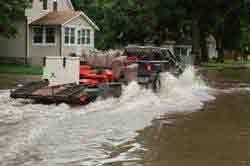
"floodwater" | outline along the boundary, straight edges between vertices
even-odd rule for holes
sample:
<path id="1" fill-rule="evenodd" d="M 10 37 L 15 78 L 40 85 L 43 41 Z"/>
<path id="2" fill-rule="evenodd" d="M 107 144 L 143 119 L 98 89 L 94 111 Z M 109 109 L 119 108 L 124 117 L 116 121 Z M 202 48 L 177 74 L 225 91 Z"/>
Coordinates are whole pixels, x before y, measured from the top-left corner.
<path id="1" fill-rule="evenodd" d="M 30 101 L 9 99 L 9 90 L 0 90 L 0 166 L 7 166 L 112 166 L 178 166 L 182 165 L 195 166 L 250 165 L 250 79 L 248 70 L 202 71 L 199 78 L 193 68 L 189 68 L 177 79 L 168 73 L 164 74 L 163 89 L 157 95 L 148 90 L 141 89 L 135 82 L 124 88 L 122 97 L 118 99 L 110 99 L 94 103 L 84 107 L 71 107 L 65 104 L 57 105 L 45 105 L 35 104 Z"/>
<path id="2" fill-rule="evenodd" d="M 12 88 L 19 84 L 25 84 L 25 83 L 33 81 L 37 81 L 41 80 L 40 76 L 28 75 L 22 76 L 24 75 L 8 74 L 0 74 L 0 89 L 7 89 Z"/>

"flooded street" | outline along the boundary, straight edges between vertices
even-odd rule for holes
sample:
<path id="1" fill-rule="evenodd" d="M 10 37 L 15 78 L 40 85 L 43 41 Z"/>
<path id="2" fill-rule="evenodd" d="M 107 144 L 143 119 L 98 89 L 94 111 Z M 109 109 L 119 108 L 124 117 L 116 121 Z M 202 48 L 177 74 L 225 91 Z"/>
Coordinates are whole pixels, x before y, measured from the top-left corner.
<path id="1" fill-rule="evenodd" d="M 176 123 L 166 124 L 160 120 L 156 120 L 154 125 L 148 128 L 141 134 L 144 139 L 144 146 L 147 147 L 148 151 L 144 153 L 145 164 L 154 166 L 159 165 L 170 165 L 174 166 L 183 165 L 197 166 L 199 165 L 208 166 L 213 165 L 217 166 L 226 165 L 235 165 L 244 166 L 250 164 L 250 112 L 249 108 L 250 91 L 241 89 L 242 90 L 228 91 L 227 93 L 216 95 L 217 99 L 214 101 L 209 103 L 200 111 L 186 115 L 174 115 L 166 117 L 166 119 L 174 119 Z"/>
<path id="2" fill-rule="evenodd" d="M 249 70 L 233 70 L 229 69 L 227 70 L 203 72 L 203 76 L 213 88 L 213 94 L 217 99 L 209 102 L 200 110 L 189 114 L 176 114 L 166 115 L 164 119 L 155 120 L 153 124 L 145 129 L 138 138 L 143 138 L 144 142 L 143 145 L 148 150 L 143 154 L 144 164 L 146 165 L 159 166 L 166 165 L 177 166 L 182 165 L 193 166 L 197 166 L 201 165 L 206 166 L 211 166 L 232 165 L 243 166 L 250 165 L 250 105 L 249 101 L 250 97 L 249 78 Z M 174 120 L 174 123 L 163 123 L 168 120 Z"/>
<path id="3" fill-rule="evenodd" d="M 123 94 L 120 99 L 110 99 L 94 103 L 84 107 L 71 107 L 65 104 L 59 106 L 34 104 L 30 101 L 22 100 L 13 100 L 9 98 L 9 90 L 0 90 L 0 165 L 4 166 L 93 166 L 143 166 L 178 166 L 182 165 L 195 166 L 250 165 L 250 83 L 249 70 L 218 70 L 202 71 L 201 78 L 197 77 L 193 69 L 189 68 L 177 79 L 169 74 L 164 74 L 163 88 L 157 95 L 148 90 L 143 90 L 134 82 L 124 88 Z"/>
<path id="4" fill-rule="evenodd" d="M 28 75 L 24 75 L 8 74 L 0 74 L 1 79 L 0 80 L 0 89 L 9 89 L 14 87 L 19 84 L 22 84 L 33 81 L 39 81 L 41 80 L 40 76 Z"/>

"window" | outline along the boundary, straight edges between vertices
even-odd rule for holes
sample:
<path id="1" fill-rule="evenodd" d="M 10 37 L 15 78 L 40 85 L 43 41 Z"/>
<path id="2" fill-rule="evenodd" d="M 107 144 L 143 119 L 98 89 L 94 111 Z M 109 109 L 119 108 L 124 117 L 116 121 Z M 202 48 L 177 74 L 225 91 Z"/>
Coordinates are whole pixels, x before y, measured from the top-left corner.
<path id="1" fill-rule="evenodd" d="M 174 50 L 174 54 L 178 56 L 187 56 L 188 55 L 187 48 L 183 47 L 175 47 Z"/>
<path id="2" fill-rule="evenodd" d="M 176 56 L 180 56 L 181 54 L 181 49 L 179 47 L 175 47 L 174 49 L 174 53 Z"/>
<path id="3" fill-rule="evenodd" d="M 47 43 L 51 44 L 55 43 L 55 28 L 46 28 L 46 39 L 45 43 Z"/>
<path id="4" fill-rule="evenodd" d="M 70 38 L 70 42 L 71 44 L 75 44 L 75 28 L 71 28 Z"/>
<path id="5" fill-rule="evenodd" d="M 85 30 L 83 29 L 80 31 L 82 32 L 81 35 L 81 44 L 85 44 Z"/>
<path id="6" fill-rule="evenodd" d="M 64 31 L 65 31 L 64 34 L 64 43 L 66 44 L 70 44 L 68 45 L 72 44 L 75 44 L 75 28 L 72 28 L 66 27 Z"/>
<path id="7" fill-rule="evenodd" d="M 38 44 L 42 44 L 43 42 L 43 27 L 35 27 L 33 30 L 33 43 Z"/>
<path id="8" fill-rule="evenodd" d="M 34 27 L 33 30 L 33 43 L 36 44 L 45 44 L 43 45 L 50 44 L 55 44 L 56 40 L 55 34 L 56 30 L 54 27 L 44 27 L 40 26 L 42 27 Z"/>
<path id="9" fill-rule="evenodd" d="M 86 44 L 88 44 L 89 46 L 90 42 L 90 30 L 87 30 L 86 33 Z"/>
<path id="10" fill-rule="evenodd" d="M 69 44 L 69 39 L 70 35 L 69 34 L 70 28 L 65 28 L 65 36 L 64 34 L 65 38 L 65 44 Z"/>
<path id="11" fill-rule="evenodd" d="M 41 0 L 39 1 L 43 2 L 43 10 L 47 10 L 48 8 L 48 0 Z"/>
<path id="12" fill-rule="evenodd" d="M 88 29 L 83 29 L 79 30 L 77 34 L 78 34 L 77 39 L 77 43 L 80 44 L 85 45 L 89 45 L 91 41 L 90 35 L 91 33 L 92 32 Z"/>
<path id="13" fill-rule="evenodd" d="M 80 46 L 81 42 L 81 32 L 82 31 L 78 30 L 77 40 L 77 44 L 79 44 Z"/>
<path id="14" fill-rule="evenodd" d="M 57 1 L 54 1 L 53 4 L 53 10 L 55 13 L 58 9 L 58 5 Z"/>
<path id="15" fill-rule="evenodd" d="M 85 44 L 85 34 L 86 34 L 84 29 L 80 29 L 82 30 L 78 30 L 78 34 L 77 38 L 78 36 L 77 41 L 79 42 L 76 42 L 80 45 L 81 44 Z"/>
<path id="16" fill-rule="evenodd" d="M 181 55 L 183 56 L 187 56 L 187 48 L 182 48 L 181 51 Z"/>

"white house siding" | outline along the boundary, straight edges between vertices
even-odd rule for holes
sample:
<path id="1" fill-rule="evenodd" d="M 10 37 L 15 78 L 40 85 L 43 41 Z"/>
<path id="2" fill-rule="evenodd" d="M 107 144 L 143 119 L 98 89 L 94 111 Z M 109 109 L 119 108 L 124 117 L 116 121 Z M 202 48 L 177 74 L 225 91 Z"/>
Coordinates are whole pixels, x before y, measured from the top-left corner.
<path id="1" fill-rule="evenodd" d="M 28 23 L 30 23 L 40 18 L 50 12 L 53 11 L 53 1 L 55 0 L 48 0 L 48 9 L 46 10 L 43 9 L 43 2 L 40 0 L 33 0 L 32 8 L 26 9 L 25 15 L 26 15 L 28 19 Z M 58 6 L 58 11 L 72 10 L 72 8 L 67 1 L 68 0 L 57 0 Z"/>
<path id="2" fill-rule="evenodd" d="M 171 53 L 174 53 L 174 45 L 168 44 L 170 45 L 162 45 L 161 47 L 168 49 Z"/>
<path id="3" fill-rule="evenodd" d="M 58 11 L 73 10 L 72 8 L 67 1 L 68 0 L 57 0 L 58 6 Z M 49 3 L 50 7 L 51 12 L 53 9 L 53 0 L 49 0 L 50 2 L 49 1 L 50 5 Z"/>
<path id="4" fill-rule="evenodd" d="M 39 44 L 33 44 L 33 30 L 32 26 L 30 26 L 29 31 L 29 56 L 31 60 L 31 65 L 34 66 L 41 66 L 43 63 L 43 58 L 46 56 L 60 56 L 60 42 L 61 44 L 60 31 L 58 26 L 56 29 L 56 41 L 55 45 L 49 45 L 43 44 L 45 45 Z"/>
<path id="5" fill-rule="evenodd" d="M 192 50 L 192 46 L 190 45 L 176 45 L 174 49 L 180 49 L 180 51 L 179 55 L 176 55 L 181 57 L 181 59 L 182 63 L 187 65 L 188 63 L 189 65 L 193 64 L 193 60 L 191 54 Z M 181 51 L 184 49 L 186 50 L 186 53 L 185 54 Z M 177 54 L 175 53 L 174 53 L 175 55 Z"/>
<path id="6" fill-rule="evenodd" d="M 62 55 L 65 56 L 69 55 L 73 53 L 78 53 L 79 51 L 84 52 L 89 51 L 87 50 L 92 49 L 96 46 L 94 46 L 95 40 L 94 42 L 95 29 L 91 26 L 90 25 L 82 16 L 80 16 L 76 18 L 68 22 L 68 23 L 63 26 L 63 35 L 62 33 L 63 44 L 62 42 L 63 46 Z M 67 27 L 75 27 L 76 29 L 75 34 L 76 38 L 76 42 L 74 43 L 77 43 L 77 31 L 84 28 L 85 29 L 89 29 L 90 31 L 90 44 L 89 46 L 83 45 L 73 44 L 75 45 L 65 45 L 64 42 L 64 28 Z"/>
<path id="7" fill-rule="evenodd" d="M 0 37 L 0 48 L 1 52 L 0 54 L 0 58 L 4 58 L 11 59 L 19 61 L 24 61 L 26 54 L 26 23 L 25 19 L 21 19 L 23 20 L 17 20 L 13 21 L 16 26 L 18 33 L 16 37 L 17 38 L 6 39 L 8 38 Z"/>
<path id="8" fill-rule="evenodd" d="M 169 45 L 165 44 L 167 45 L 162 45 L 161 47 L 168 49 L 170 52 L 177 56 L 180 56 L 182 58 L 182 62 L 185 64 L 192 64 L 193 62 L 192 55 L 191 57 L 192 46 L 190 45 L 177 45 L 167 44 Z M 175 52 L 175 49 L 181 49 L 186 49 L 186 54 L 183 54 L 182 55 L 181 50 L 180 51 L 178 54 Z"/>

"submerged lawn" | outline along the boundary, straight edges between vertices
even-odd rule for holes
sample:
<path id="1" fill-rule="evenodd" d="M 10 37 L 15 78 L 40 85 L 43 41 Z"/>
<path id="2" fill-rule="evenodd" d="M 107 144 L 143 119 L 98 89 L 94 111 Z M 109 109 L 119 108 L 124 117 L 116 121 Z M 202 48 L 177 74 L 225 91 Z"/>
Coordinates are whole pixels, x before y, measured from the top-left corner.
<path id="1" fill-rule="evenodd" d="M 42 75 L 42 68 L 40 67 L 31 67 L 19 65 L 11 64 L 0 64 L 0 73 L 5 74 L 9 74 L 26 75 Z"/>
<path id="2" fill-rule="evenodd" d="M 0 90 L 2 89 L 6 89 L 17 88 L 15 87 L 19 84 L 24 84 L 30 82 L 36 81 L 40 81 L 41 80 L 41 76 L 39 75 L 29 75 L 13 74 L 15 73 L 8 74 L 8 73 L 6 74 L 0 73 Z"/>
<path id="3" fill-rule="evenodd" d="M 200 68 L 201 67 L 203 69 L 216 69 L 231 68 L 250 68 L 250 63 L 249 59 L 248 61 L 238 60 L 240 61 L 229 60 L 225 60 L 225 62 L 223 63 L 210 62 L 201 64 Z"/>

